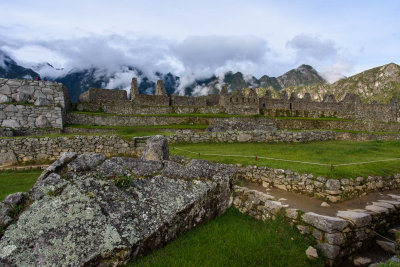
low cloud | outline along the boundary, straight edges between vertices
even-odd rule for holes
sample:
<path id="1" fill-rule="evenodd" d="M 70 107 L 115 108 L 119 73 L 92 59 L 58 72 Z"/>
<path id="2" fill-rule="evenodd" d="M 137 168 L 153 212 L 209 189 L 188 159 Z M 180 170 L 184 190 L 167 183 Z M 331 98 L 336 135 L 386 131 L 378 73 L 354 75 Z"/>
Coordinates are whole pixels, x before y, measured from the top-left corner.
<path id="1" fill-rule="evenodd" d="M 281 60 L 278 52 L 272 50 L 265 39 L 254 36 L 191 36 L 180 41 L 145 35 L 125 36 L 116 34 L 110 35 L 92 35 L 77 38 L 48 40 L 26 40 L 11 38 L 0 28 L 0 50 L 4 50 L 25 67 L 32 67 L 44 62 L 48 62 L 61 70 L 55 71 L 43 67 L 35 69 L 40 73 L 50 75 L 54 78 L 58 75 L 62 75 L 71 70 L 79 70 L 93 68 L 101 69 L 99 73 L 113 77 L 104 86 L 108 88 L 123 88 L 128 91 L 132 77 L 139 77 L 143 74 L 128 69 L 127 67 L 134 67 L 139 69 L 151 80 L 157 80 L 156 72 L 166 73 L 170 72 L 180 77 L 180 84 L 176 93 L 184 94 L 184 88 L 198 79 L 203 79 L 215 75 L 222 81 L 224 74 L 228 71 L 242 71 L 248 79 L 252 74 L 258 78 L 265 74 L 272 76 L 280 75 L 294 66 L 304 63 L 310 63 L 333 58 L 338 54 L 333 40 L 323 40 L 314 36 L 303 34 L 295 36 L 291 41 L 287 42 L 286 47 L 295 51 L 296 58 L 289 62 Z M 205 94 L 205 88 L 196 88 L 194 94 Z M 336 70 L 340 69 L 338 64 Z"/>
<path id="2" fill-rule="evenodd" d="M 293 39 L 287 42 L 286 46 L 295 50 L 296 55 L 299 61 L 305 62 L 306 61 L 318 61 L 330 59 L 337 55 L 337 49 L 333 40 L 328 39 L 324 40 L 319 37 L 303 33 L 303 34 L 296 35 Z"/>

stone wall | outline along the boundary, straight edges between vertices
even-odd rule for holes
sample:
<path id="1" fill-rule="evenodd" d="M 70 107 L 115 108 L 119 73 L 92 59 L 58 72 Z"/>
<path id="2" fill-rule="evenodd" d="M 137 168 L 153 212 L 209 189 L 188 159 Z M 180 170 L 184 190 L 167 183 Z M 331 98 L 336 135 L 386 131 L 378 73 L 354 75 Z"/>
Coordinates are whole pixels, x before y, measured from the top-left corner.
<path id="1" fill-rule="evenodd" d="M 134 99 L 132 101 L 138 106 L 169 106 L 170 104 L 170 100 L 168 96 L 164 95 L 135 95 Z M 115 105 L 118 105 L 118 103 L 115 103 Z"/>
<path id="2" fill-rule="evenodd" d="M 358 177 L 354 179 L 350 178 L 330 179 L 323 177 L 316 177 L 312 174 L 300 174 L 291 170 L 276 169 L 260 166 L 248 166 L 239 168 L 238 169 L 237 179 L 242 179 L 250 182 L 257 183 L 267 188 L 272 187 L 287 191 L 304 194 L 331 202 L 337 202 L 362 196 L 369 192 L 389 190 L 400 188 L 400 174 L 391 175 L 384 177 L 378 176 Z"/>
<path id="3" fill-rule="evenodd" d="M 327 216 L 311 212 L 305 212 L 301 210 L 292 208 L 277 201 L 267 194 L 255 190 L 251 190 L 245 187 L 234 186 L 234 196 L 233 205 L 243 213 L 264 221 L 278 216 L 282 216 L 288 221 L 296 225 L 302 234 L 314 237 L 317 248 L 330 260 L 330 265 L 335 264 L 339 264 L 344 257 L 350 255 L 357 250 L 369 244 L 376 235 L 377 232 L 381 233 L 389 230 L 391 226 L 396 226 L 400 219 L 400 198 L 395 197 L 391 200 L 379 200 L 361 210 L 347 211 L 339 211 L 336 216 Z"/>
<path id="4" fill-rule="evenodd" d="M 191 123 L 198 124 L 207 124 L 211 125 L 220 123 L 222 121 L 240 121 L 265 125 L 271 125 L 271 123 L 281 130 L 313 130 L 317 129 L 332 130 L 351 130 L 371 132 L 400 132 L 400 123 L 391 123 L 367 121 L 351 121 L 329 120 L 297 119 L 275 119 L 259 117 L 254 118 L 250 117 L 240 117 L 224 118 L 214 117 L 195 117 L 191 116 L 185 117 L 181 117 L 137 116 L 132 115 L 130 116 L 96 115 L 89 114 L 67 113 L 66 120 L 68 124 L 80 124 L 108 126 L 145 126 L 158 125 L 187 124 Z M 195 112 L 204 113 L 219 113 L 219 108 L 213 109 L 209 107 L 204 109 L 199 109 Z M 175 107 L 174 110 L 177 113 L 184 114 L 193 109 L 182 107 Z"/>
<path id="5" fill-rule="evenodd" d="M 6 128 L 18 129 L 31 128 L 56 128 L 63 129 L 63 120 L 64 116 L 62 108 L 57 106 L 54 107 L 48 106 L 20 105 L 18 104 L 0 104 L 0 126 Z"/>
<path id="6" fill-rule="evenodd" d="M 0 108 L 0 127 L 7 127 L 15 129 L 40 128 L 61 128 L 63 127 L 66 110 L 70 108 L 68 90 L 61 84 L 53 82 L 43 81 L 22 80 L 10 79 L 0 79 Z"/>
<path id="7" fill-rule="evenodd" d="M 191 97 L 187 96 L 171 95 L 170 98 L 170 105 L 173 106 L 179 106 L 198 107 L 205 107 L 207 104 L 206 98 L 204 97 Z"/>
<path id="8" fill-rule="evenodd" d="M 69 101 L 68 89 L 61 84 L 56 82 L 42 81 L 23 80 L 15 79 L 6 79 L 0 78 L 0 103 L 19 103 L 32 104 L 36 106 L 58 106 L 62 108 L 68 109 L 70 104 Z"/>
<path id="9" fill-rule="evenodd" d="M 66 137 L 48 138 L 50 137 L 34 138 L 29 137 L 23 138 L 12 138 L 0 139 L 0 153 L 13 152 L 19 162 L 35 160 L 42 160 L 47 159 L 52 160 L 56 159 L 64 152 L 91 153 L 103 153 L 107 155 L 116 155 L 120 154 L 133 155 L 138 155 L 142 150 L 145 143 L 145 139 L 138 137 L 127 141 L 115 135 L 102 135 L 98 136 L 82 136 Z"/>
<path id="10" fill-rule="evenodd" d="M 211 142 L 300 142 L 321 141 L 332 140 L 336 139 L 336 132 L 327 131 L 294 132 L 278 131 L 238 131 L 216 132 L 195 132 L 188 130 L 178 130 L 176 134 L 168 137 L 170 143 L 182 143 L 186 142 L 190 143 Z"/>
<path id="11" fill-rule="evenodd" d="M 83 93 L 79 96 L 79 101 L 82 102 L 89 102 L 99 100 L 105 100 L 122 101 L 127 100 L 127 92 L 124 90 L 120 90 L 116 89 L 114 90 L 108 89 L 94 88 L 92 87 L 87 91 Z"/>

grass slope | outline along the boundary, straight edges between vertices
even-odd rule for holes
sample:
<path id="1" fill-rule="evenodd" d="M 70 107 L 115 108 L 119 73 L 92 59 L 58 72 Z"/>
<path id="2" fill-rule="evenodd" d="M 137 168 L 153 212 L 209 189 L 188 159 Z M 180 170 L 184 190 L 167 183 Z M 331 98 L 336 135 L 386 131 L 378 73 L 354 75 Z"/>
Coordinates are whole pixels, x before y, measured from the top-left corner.
<path id="1" fill-rule="evenodd" d="M 128 263 L 128 266 L 322 266 L 322 261 L 311 261 L 306 258 L 305 251 L 311 242 L 303 238 L 298 231 L 286 224 L 283 220 L 279 219 L 265 223 L 248 216 L 243 215 L 236 208 L 230 208 L 226 213 L 207 223 L 201 225 L 193 229 L 182 235 L 162 248 L 157 250 L 146 256 L 140 258 L 136 261 Z"/>
<path id="2" fill-rule="evenodd" d="M 271 160 L 250 158 L 234 157 L 206 156 L 203 154 L 215 154 L 260 156 L 301 161 L 335 164 L 371 161 L 392 158 L 400 158 L 400 141 L 380 141 L 360 142 L 338 141 L 327 141 L 325 142 L 295 143 L 210 143 L 188 144 L 176 144 L 175 147 L 192 151 L 200 152 L 202 159 L 225 163 L 266 166 L 274 168 L 286 169 L 290 169 L 300 173 L 311 173 L 315 176 L 322 176 L 330 178 L 347 178 L 360 176 L 377 175 L 384 176 L 392 174 L 400 173 L 400 160 L 359 165 L 341 166 L 334 167 L 332 172 L 329 166 L 322 166 Z M 191 158 L 198 158 L 198 154 L 192 154 L 175 149 L 169 148 L 173 155 L 184 155 Z"/>
<path id="3" fill-rule="evenodd" d="M 40 170 L 30 170 L 26 171 L 0 171 L 0 202 L 8 195 L 12 193 L 19 192 L 25 192 L 29 190 L 34 184 L 42 171 Z"/>

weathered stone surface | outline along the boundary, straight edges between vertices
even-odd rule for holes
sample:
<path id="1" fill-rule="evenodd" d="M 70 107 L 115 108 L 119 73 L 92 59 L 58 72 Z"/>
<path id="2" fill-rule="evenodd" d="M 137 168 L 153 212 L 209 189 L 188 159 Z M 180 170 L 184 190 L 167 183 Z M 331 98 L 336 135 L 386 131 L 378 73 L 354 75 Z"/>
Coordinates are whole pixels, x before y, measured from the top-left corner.
<path id="1" fill-rule="evenodd" d="M 371 221 L 372 218 L 370 214 L 358 212 L 350 211 L 338 211 L 337 216 L 350 221 L 357 227 L 362 227 L 368 225 Z"/>
<path id="2" fill-rule="evenodd" d="M 367 210 L 371 211 L 375 213 L 389 213 L 389 210 L 386 208 L 380 206 L 372 205 L 368 205 L 364 208 Z"/>
<path id="3" fill-rule="evenodd" d="M 34 103 L 35 106 L 47 106 L 51 105 L 51 102 L 45 98 L 41 97 L 38 97 L 36 101 Z"/>
<path id="4" fill-rule="evenodd" d="M 36 118 L 35 123 L 36 127 L 40 128 L 44 128 L 51 127 L 51 123 L 50 122 L 47 118 L 46 116 L 42 115 L 40 115 L 40 116 Z"/>
<path id="5" fill-rule="evenodd" d="M 3 203 L 7 205 L 11 208 L 15 208 L 16 207 L 25 201 L 27 194 L 25 193 L 19 192 L 8 195 L 3 201 Z"/>
<path id="6" fill-rule="evenodd" d="M 318 254 L 316 249 L 314 247 L 310 246 L 309 246 L 306 251 L 306 254 L 309 259 L 314 259 L 318 258 Z"/>
<path id="7" fill-rule="evenodd" d="M 1 94 L 0 95 L 0 103 L 6 103 L 11 101 L 11 100 L 8 96 Z"/>
<path id="8" fill-rule="evenodd" d="M 3 120 L 2 124 L 1 126 L 3 127 L 15 129 L 19 128 L 22 126 L 14 119 L 6 119 L 8 120 Z"/>
<path id="9" fill-rule="evenodd" d="M 168 139 L 165 137 L 161 135 L 157 135 L 150 137 L 146 142 L 146 146 L 143 152 L 141 157 L 142 159 L 160 161 L 169 159 L 169 154 Z"/>
<path id="10" fill-rule="evenodd" d="M 271 125 L 266 125 L 248 122 L 243 121 L 227 120 L 214 125 L 209 126 L 206 131 L 215 132 L 237 131 L 276 131 L 277 129 Z"/>
<path id="11" fill-rule="evenodd" d="M 145 160 L 134 158 L 125 158 L 115 157 L 106 160 L 99 166 L 96 169 L 102 176 L 107 177 L 111 177 L 121 175 L 125 175 L 129 173 L 133 174 L 135 176 L 139 177 L 143 177 L 152 176 L 159 172 L 163 167 L 163 162 Z"/>
<path id="12" fill-rule="evenodd" d="M 345 220 L 335 217 L 331 217 L 318 214 L 311 212 L 306 212 L 302 217 L 305 222 L 317 228 L 326 232 L 331 233 L 339 231 L 341 231 L 349 225 L 349 222 Z"/>
<path id="13" fill-rule="evenodd" d="M 40 199 L 46 195 L 51 194 L 55 194 L 58 192 L 67 185 L 67 184 L 66 180 L 62 179 L 61 176 L 55 173 L 50 173 L 46 178 L 35 183 L 33 187 L 29 192 L 30 197 L 35 200 L 39 200 Z"/>
<path id="14" fill-rule="evenodd" d="M 335 191 L 340 190 L 340 180 L 334 179 L 330 179 L 326 182 L 325 186 L 327 190 Z"/>
<path id="15" fill-rule="evenodd" d="M 336 233 L 329 233 L 325 234 L 325 239 L 329 244 L 336 245 L 341 245 L 343 244 L 345 240 L 343 234 L 343 233 L 338 232 Z"/>
<path id="16" fill-rule="evenodd" d="M 65 152 L 55 161 L 48 167 L 43 172 L 39 177 L 37 181 L 38 182 L 39 182 L 47 177 L 50 173 L 54 172 L 71 161 L 77 157 L 77 153 L 73 152 Z"/>
<path id="17" fill-rule="evenodd" d="M 321 250 L 325 256 L 329 259 L 334 259 L 338 256 L 340 251 L 340 247 L 338 246 L 325 243 L 318 241 L 317 244 L 317 248 Z"/>
<path id="18" fill-rule="evenodd" d="M 17 159 L 14 154 L 13 152 L 6 152 L 4 153 L 0 153 L 0 166 L 5 166 L 12 165 L 17 163 Z"/>
<path id="19" fill-rule="evenodd" d="M 372 202 L 372 206 L 373 205 L 386 208 L 390 210 L 395 210 L 395 206 L 389 203 L 385 202 Z"/>
<path id="20" fill-rule="evenodd" d="M 78 157 L 68 164 L 68 168 L 70 171 L 77 172 L 85 171 L 94 169 L 97 166 L 106 160 L 106 156 L 103 154 L 90 153 L 86 154 L 83 154 L 78 156 Z"/>
<path id="21" fill-rule="evenodd" d="M 369 258 L 363 257 L 358 257 L 353 260 L 353 264 L 356 266 L 366 266 L 372 262 L 373 261 Z"/>
<path id="22" fill-rule="evenodd" d="M 114 180 L 104 176 L 100 170 L 104 171 L 106 162 L 129 172 L 149 172 L 147 166 L 168 167 L 168 162 L 160 162 L 141 160 L 132 161 L 124 158 L 114 158 L 106 160 L 93 171 L 82 171 L 86 169 L 93 169 L 98 160 L 82 163 L 86 157 L 67 154 L 49 169 L 61 173 L 52 172 L 36 183 L 30 194 L 33 203 L 19 215 L 18 220 L 7 228 L 0 242 L 0 265 L 51 266 L 62 264 L 68 266 L 95 265 L 106 263 L 112 266 L 124 264 L 128 260 L 135 257 L 141 253 L 155 248 L 172 239 L 182 232 L 225 211 L 230 204 L 230 182 L 235 173 L 230 169 L 224 169 L 212 176 L 206 175 L 200 179 L 171 179 L 159 174 L 149 176 L 144 179 L 126 176 L 128 183 L 119 187 Z M 63 179 L 64 175 L 68 180 Z"/>
<path id="23" fill-rule="evenodd" d="M 390 253 L 394 254 L 396 253 L 395 244 L 395 243 L 387 241 L 380 240 L 376 240 L 376 243 L 384 250 Z"/>

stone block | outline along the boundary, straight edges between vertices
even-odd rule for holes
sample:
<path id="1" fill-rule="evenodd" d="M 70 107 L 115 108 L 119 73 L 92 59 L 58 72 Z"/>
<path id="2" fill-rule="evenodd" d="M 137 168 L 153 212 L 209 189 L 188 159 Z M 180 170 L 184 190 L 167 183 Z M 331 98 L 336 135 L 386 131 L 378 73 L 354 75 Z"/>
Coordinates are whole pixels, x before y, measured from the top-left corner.
<path id="1" fill-rule="evenodd" d="M 325 232 L 332 233 L 336 232 L 341 231 L 346 228 L 349 224 L 349 222 L 343 219 L 335 217 L 326 216 L 318 214 L 312 212 L 308 212 L 302 215 L 303 221 Z"/>
<path id="2" fill-rule="evenodd" d="M 17 163 L 17 159 L 13 152 L 9 151 L 11 152 L 0 153 L 0 166 L 5 166 L 12 165 Z"/>
<path id="3" fill-rule="evenodd" d="M 327 243 L 323 243 L 319 241 L 317 241 L 317 248 L 321 250 L 324 255 L 329 259 L 334 259 L 338 256 L 340 251 L 340 247 L 336 245 L 332 245 Z"/>
<path id="4" fill-rule="evenodd" d="M 337 216 L 350 221 L 358 228 L 358 227 L 362 227 L 368 225 L 371 221 L 372 218 L 370 214 L 358 212 L 350 211 L 338 211 Z"/>

